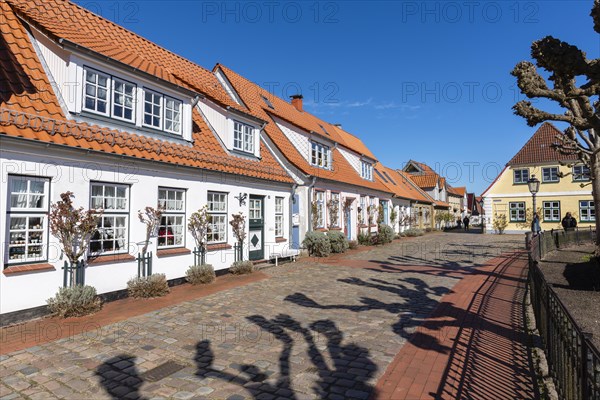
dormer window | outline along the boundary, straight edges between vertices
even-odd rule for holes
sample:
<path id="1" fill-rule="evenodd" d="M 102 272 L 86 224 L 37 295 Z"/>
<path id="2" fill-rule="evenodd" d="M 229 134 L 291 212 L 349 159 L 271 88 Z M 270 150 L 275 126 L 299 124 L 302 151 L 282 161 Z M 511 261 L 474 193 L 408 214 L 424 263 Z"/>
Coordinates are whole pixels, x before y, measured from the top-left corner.
<path id="1" fill-rule="evenodd" d="M 233 148 L 240 151 L 250 153 L 254 153 L 254 128 L 250 125 L 238 121 L 234 121 L 234 141 Z"/>
<path id="2" fill-rule="evenodd" d="M 330 169 L 330 159 L 331 155 L 330 148 L 327 146 L 317 142 L 311 142 L 311 164 L 318 167 Z"/>
<path id="3" fill-rule="evenodd" d="M 82 111 L 110 118 L 135 124 L 139 126 L 162 131 L 171 134 L 182 135 L 182 123 L 183 102 L 175 98 L 171 97 L 149 88 L 140 86 L 121 78 L 84 66 L 84 90 Z M 144 100 L 138 106 L 137 97 Z M 139 115 L 140 122 L 136 122 L 136 115 Z"/>
<path id="4" fill-rule="evenodd" d="M 372 164 L 365 161 L 361 161 L 362 170 L 361 171 L 361 177 L 364 179 L 373 181 L 373 166 Z"/>

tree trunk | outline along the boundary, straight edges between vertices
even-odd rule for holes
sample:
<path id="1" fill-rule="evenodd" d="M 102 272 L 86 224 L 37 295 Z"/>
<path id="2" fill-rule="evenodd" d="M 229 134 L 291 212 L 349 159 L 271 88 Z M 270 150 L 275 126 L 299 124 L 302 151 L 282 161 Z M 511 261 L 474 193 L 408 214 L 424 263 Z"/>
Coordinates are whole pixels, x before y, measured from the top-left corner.
<path id="1" fill-rule="evenodd" d="M 595 217 L 595 229 L 596 227 L 595 242 L 596 244 L 595 255 L 600 258 L 600 158 L 598 154 L 591 155 L 590 164 L 590 171 L 592 183 L 592 194 L 594 201 Z"/>

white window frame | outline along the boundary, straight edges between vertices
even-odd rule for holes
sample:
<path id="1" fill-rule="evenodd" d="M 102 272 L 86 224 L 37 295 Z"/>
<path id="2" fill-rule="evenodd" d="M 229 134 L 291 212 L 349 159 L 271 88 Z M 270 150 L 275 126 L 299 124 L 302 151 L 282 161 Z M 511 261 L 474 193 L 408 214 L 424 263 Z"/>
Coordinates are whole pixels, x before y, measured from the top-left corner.
<path id="1" fill-rule="evenodd" d="M 522 169 L 517 169 L 513 170 L 513 184 L 527 184 L 527 183 L 529 179 L 529 169 L 527 168 L 520 168 Z M 526 178 L 523 178 L 523 174 L 525 171 L 526 175 Z M 517 180 L 517 175 L 519 175 L 519 177 Z"/>
<path id="2" fill-rule="evenodd" d="M 341 217 L 341 196 L 339 192 L 331 192 L 331 200 L 333 201 L 337 201 L 338 205 L 337 220 L 337 224 L 335 225 L 332 224 L 332 226 L 338 228 L 342 226 Z"/>
<path id="3" fill-rule="evenodd" d="M 90 254 L 94 255 L 117 254 L 127 253 L 129 249 L 130 191 L 130 186 L 122 184 L 103 182 L 91 182 L 90 187 L 90 209 L 102 209 L 103 213 L 100 217 L 98 223 L 98 228 L 92 236 L 89 247 Z M 113 246 L 111 250 L 105 250 L 105 242 L 112 242 Z M 94 188 L 102 187 L 102 194 L 95 194 Z M 124 232 L 121 238 L 115 234 L 118 229 Z M 107 194 L 108 187 L 114 189 L 114 195 Z M 117 219 L 121 219 L 124 221 L 122 226 L 118 226 Z M 108 220 L 112 225 L 107 227 L 105 224 Z M 112 208 L 107 206 L 112 202 L 113 204 Z M 118 194 L 124 192 L 124 197 Z M 95 247 L 98 242 L 99 247 Z"/>
<path id="4" fill-rule="evenodd" d="M 561 217 L 560 206 L 560 201 L 551 200 L 542 202 L 543 217 L 544 222 L 560 222 L 561 220 L 560 215 Z M 547 216 L 548 213 L 548 218 Z"/>
<path id="5" fill-rule="evenodd" d="M 543 167 L 542 170 L 542 182 L 545 183 L 556 183 L 560 181 L 559 172 L 559 168 L 555 166 L 553 167 Z M 550 175 L 550 179 L 546 179 L 546 172 L 549 171 Z M 552 179 L 554 175 L 555 175 L 557 179 Z M 554 174 L 553 171 L 557 172 Z"/>
<path id="6" fill-rule="evenodd" d="M 164 117 L 163 118 L 164 124 L 164 128 L 165 132 L 181 135 L 182 131 L 182 111 L 183 103 L 179 100 L 169 96 L 164 95 L 163 98 L 164 105 L 163 110 Z M 173 126 L 178 125 L 179 129 L 171 129 L 167 128 L 167 123 L 170 122 Z M 173 108 L 169 107 L 168 104 L 171 100 L 174 106 Z M 171 112 L 173 117 L 168 119 L 168 113 Z M 173 118 L 177 114 L 178 119 Z"/>
<path id="7" fill-rule="evenodd" d="M 136 119 L 136 106 L 137 86 L 136 84 L 123 79 L 111 76 L 112 83 L 111 98 L 111 108 L 110 106 L 111 117 L 120 120 L 127 122 L 135 123 Z M 115 113 L 116 101 L 116 96 L 120 94 L 124 97 L 124 103 L 117 105 L 123 108 L 123 115 L 125 115 L 125 110 L 127 109 L 131 110 L 132 118 L 128 119 L 124 117 L 117 116 Z M 117 84 L 123 84 L 125 88 L 129 85 L 133 88 L 131 96 L 127 95 L 125 92 L 121 93 L 118 93 L 116 87 Z M 130 98 L 131 103 L 131 107 L 126 106 L 126 99 Z"/>
<path id="8" fill-rule="evenodd" d="M 248 124 L 235 120 L 233 120 L 234 131 L 233 144 L 233 149 L 247 153 L 254 153 L 255 129 L 252 125 Z"/>
<path id="9" fill-rule="evenodd" d="M 325 222 L 326 218 L 325 213 L 325 196 L 326 192 L 317 190 L 315 192 L 315 199 L 318 219 L 317 217 L 317 228 L 325 228 Z"/>
<path id="10" fill-rule="evenodd" d="M 111 113 L 111 92 L 112 94 L 111 86 L 112 86 L 110 74 L 102 72 L 88 66 L 84 66 L 83 89 L 82 110 L 92 113 L 110 117 Z M 100 76 L 106 77 L 106 87 L 102 88 L 106 91 L 106 97 L 103 101 L 106 103 L 105 108 L 105 112 L 97 111 L 98 98 L 97 94 L 99 89 L 98 82 Z M 88 96 L 87 91 L 88 86 L 93 86 L 95 89 L 95 96 L 93 97 L 95 102 L 96 108 L 88 108 L 86 104 L 86 99 L 92 96 Z M 96 75 L 96 80 L 92 83 L 87 80 L 89 71 Z"/>
<path id="11" fill-rule="evenodd" d="M 164 96 L 163 94 L 150 89 L 144 87 L 143 99 L 142 118 L 142 126 L 158 130 L 162 130 L 163 126 L 164 100 Z M 159 107 L 158 122 L 158 126 L 151 124 L 146 123 L 146 117 L 147 115 L 151 116 L 152 120 L 157 117 L 155 116 L 154 109 L 157 105 L 154 101 L 157 96 L 159 98 L 158 107 Z M 152 108 L 152 112 L 150 114 L 146 112 L 146 104 L 150 104 Z M 146 96 L 151 94 L 152 98 L 152 102 L 149 102 Z"/>
<path id="12" fill-rule="evenodd" d="M 581 222 L 595 222 L 595 205 L 593 200 L 579 200 L 579 213 Z"/>
<path id="13" fill-rule="evenodd" d="M 361 160 L 361 168 L 362 166 L 361 177 L 364 179 L 372 181 L 373 179 L 373 165 L 370 163 L 363 160 Z"/>
<path id="14" fill-rule="evenodd" d="M 311 141 L 311 165 L 316 166 L 320 168 L 329 169 L 331 164 L 331 152 L 329 147 L 319 142 Z"/>
<path id="15" fill-rule="evenodd" d="M 275 237 L 284 237 L 283 231 L 284 225 L 284 197 L 275 197 Z"/>
<path id="16" fill-rule="evenodd" d="M 585 182 L 590 181 L 590 170 L 588 166 L 581 164 L 573 166 L 572 170 L 573 180 L 575 182 Z"/>
<path id="17" fill-rule="evenodd" d="M 185 247 L 186 210 L 186 193 L 185 189 L 181 189 L 162 187 L 158 187 L 158 207 L 163 209 L 163 211 L 158 229 L 157 238 L 157 248 L 161 249 Z M 169 244 L 170 236 L 173 243 Z"/>
<path id="18" fill-rule="evenodd" d="M 207 243 L 210 244 L 226 243 L 228 234 L 227 223 L 228 193 L 224 192 L 209 191 L 207 194 L 207 199 L 209 222 L 209 231 L 207 234 Z M 212 218 L 218 218 L 218 220 L 224 222 L 214 222 Z M 219 237 L 215 240 L 215 235 L 223 235 L 223 238 Z M 218 227 L 223 229 L 215 229 Z"/>
<path id="19" fill-rule="evenodd" d="M 5 268 L 18 264 L 47 262 L 48 236 L 48 220 L 50 185 L 50 178 L 44 178 L 20 175 L 8 175 L 7 192 L 8 196 L 6 216 L 6 233 Z M 13 206 L 13 199 L 16 196 L 25 196 L 26 207 Z M 25 181 L 26 187 L 26 192 L 14 192 L 16 181 Z M 35 182 L 37 187 L 41 183 L 41 192 L 32 190 L 32 182 Z M 40 197 L 36 202 L 39 206 L 31 207 L 31 200 Z M 32 225 L 31 219 L 41 219 L 39 224 Z M 24 219 L 24 223 L 16 224 L 17 219 Z M 23 249 L 22 253 L 14 249 Z"/>
<path id="20" fill-rule="evenodd" d="M 526 215 L 525 202 L 509 202 L 509 221 L 512 222 L 522 222 L 526 221 Z M 513 212 L 517 214 L 513 219 Z"/>

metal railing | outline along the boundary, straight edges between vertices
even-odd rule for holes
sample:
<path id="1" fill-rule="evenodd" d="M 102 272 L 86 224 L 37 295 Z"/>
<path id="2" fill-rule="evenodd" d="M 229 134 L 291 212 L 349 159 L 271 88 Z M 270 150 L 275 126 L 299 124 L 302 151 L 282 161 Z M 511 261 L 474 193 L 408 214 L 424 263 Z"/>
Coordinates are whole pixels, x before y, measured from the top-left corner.
<path id="1" fill-rule="evenodd" d="M 551 285 L 547 283 L 537 263 L 549 252 L 571 244 L 577 244 L 593 241 L 595 237 L 595 231 L 584 229 L 576 229 L 571 231 L 554 230 L 543 232 L 532 238 L 528 245 L 529 255 L 529 275 L 528 280 L 532 306 L 535 314 L 536 324 L 543 342 L 550 370 L 560 399 L 579 400 L 600 400 L 600 352 L 591 341 L 591 335 L 582 331 L 560 299 Z"/>

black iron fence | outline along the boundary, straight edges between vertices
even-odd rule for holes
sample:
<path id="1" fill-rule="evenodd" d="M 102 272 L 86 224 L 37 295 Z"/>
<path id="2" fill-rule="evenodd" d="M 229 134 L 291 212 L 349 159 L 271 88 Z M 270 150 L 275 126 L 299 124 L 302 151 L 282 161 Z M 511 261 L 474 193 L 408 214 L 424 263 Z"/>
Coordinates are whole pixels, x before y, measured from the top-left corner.
<path id="1" fill-rule="evenodd" d="M 138 264 L 138 277 L 146 277 L 152 275 L 152 252 L 148 252 L 143 254 L 139 253 L 136 259 Z"/>
<path id="2" fill-rule="evenodd" d="M 529 256 L 529 286 L 532 304 L 538 329 L 544 345 L 550 371 L 560 398 L 578 400 L 600 400 L 600 353 L 591 341 L 591 335 L 582 331 L 561 301 L 551 285 L 547 283 L 538 265 L 538 261 L 542 259 L 548 252 L 570 245 L 593 241 L 595 236 L 595 231 L 586 229 L 577 229 L 569 231 L 555 230 L 543 232 L 531 239 L 528 244 Z"/>
<path id="3" fill-rule="evenodd" d="M 63 271 L 63 287 L 79 285 L 85 285 L 85 263 L 83 260 L 79 260 L 76 264 L 72 264 L 67 261 L 64 262 Z"/>

